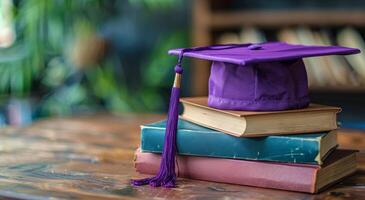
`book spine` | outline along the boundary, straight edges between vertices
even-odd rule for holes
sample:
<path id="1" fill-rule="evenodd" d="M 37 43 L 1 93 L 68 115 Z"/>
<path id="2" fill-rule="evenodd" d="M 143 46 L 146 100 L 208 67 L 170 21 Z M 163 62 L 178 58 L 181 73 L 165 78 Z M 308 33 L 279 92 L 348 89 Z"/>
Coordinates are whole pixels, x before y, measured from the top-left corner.
<path id="1" fill-rule="evenodd" d="M 240 160 L 187 156 L 177 156 L 177 168 L 176 170 L 179 177 L 201 180 L 217 182 L 243 185 L 277 189 L 295 191 L 301 192 L 314 193 L 315 174 L 317 168 L 313 166 L 294 165 L 265 162 L 260 162 Z M 159 154 L 147 153 L 143 153 L 137 150 L 135 160 L 135 167 L 138 172 L 144 174 L 156 174 L 159 167 L 161 157 Z"/>
<path id="2" fill-rule="evenodd" d="M 269 161 L 295 163 L 317 164 L 320 165 L 321 161 L 319 154 L 321 136 L 316 138 L 300 137 L 274 136 L 255 138 L 239 138 L 217 132 L 218 131 L 197 131 L 185 129 L 179 129 L 177 135 L 177 144 L 178 154 L 183 155 L 202 156 L 222 158 Z M 164 128 L 144 126 L 142 126 L 141 135 L 141 148 L 142 152 L 162 153 L 164 137 Z"/>

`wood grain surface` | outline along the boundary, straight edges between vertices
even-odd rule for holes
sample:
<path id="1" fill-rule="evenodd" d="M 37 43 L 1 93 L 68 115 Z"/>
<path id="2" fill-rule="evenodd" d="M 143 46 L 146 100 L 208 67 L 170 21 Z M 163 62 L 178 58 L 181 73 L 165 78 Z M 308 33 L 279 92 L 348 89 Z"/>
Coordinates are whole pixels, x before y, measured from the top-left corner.
<path id="1" fill-rule="evenodd" d="M 359 169 L 356 174 L 343 180 L 343 181 L 316 195 L 233 185 L 183 179 L 179 179 L 178 187 L 173 189 L 153 188 L 148 186 L 138 187 L 133 187 L 128 183 L 131 178 L 144 177 L 135 172 L 133 165 L 133 153 L 139 143 L 139 125 L 145 123 L 152 122 L 163 118 L 163 116 L 155 115 L 146 115 L 126 114 L 122 115 L 101 114 L 97 115 L 60 119 L 45 119 L 25 128 L 4 128 L 0 130 L 0 199 L 14 198 L 19 199 L 266 199 L 365 199 L 365 133 L 343 130 L 338 132 L 341 146 L 349 148 L 353 147 L 361 150 L 358 156 Z"/>

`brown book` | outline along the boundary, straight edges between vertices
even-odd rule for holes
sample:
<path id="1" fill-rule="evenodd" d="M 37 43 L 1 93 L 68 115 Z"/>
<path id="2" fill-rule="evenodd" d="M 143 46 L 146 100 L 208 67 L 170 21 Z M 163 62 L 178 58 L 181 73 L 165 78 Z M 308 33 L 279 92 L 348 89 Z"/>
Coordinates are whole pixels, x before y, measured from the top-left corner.
<path id="1" fill-rule="evenodd" d="M 181 101 L 184 107 L 184 111 L 181 117 L 186 120 L 216 130 L 239 137 L 263 136 L 272 135 L 310 133 L 333 130 L 337 128 L 337 114 L 341 109 L 337 107 L 327 106 L 316 104 L 311 104 L 308 108 L 293 110 L 261 112 L 249 111 L 245 111 L 223 110 L 212 108 L 207 105 L 207 97 L 192 97 L 190 98 L 182 98 Z"/>
<path id="2" fill-rule="evenodd" d="M 215 158 L 192 156 L 184 156 L 178 155 L 176 161 L 176 171 L 179 177 L 218 182 L 251 186 L 312 193 L 316 193 L 324 189 L 337 182 L 356 171 L 356 156 L 355 151 L 338 149 L 331 153 L 322 166 L 288 163 L 283 163 L 255 161 Z M 162 154 L 149 153 L 141 152 L 137 150 L 135 158 L 135 167 L 138 172 L 146 174 L 157 174 Z"/>

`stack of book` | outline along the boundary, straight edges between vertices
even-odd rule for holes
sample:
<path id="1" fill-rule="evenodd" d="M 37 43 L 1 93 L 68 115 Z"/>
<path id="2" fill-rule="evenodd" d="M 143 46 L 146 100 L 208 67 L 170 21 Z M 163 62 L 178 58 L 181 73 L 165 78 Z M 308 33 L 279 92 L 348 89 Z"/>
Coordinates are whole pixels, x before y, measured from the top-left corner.
<path id="1" fill-rule="evenodd" d="M 336 117 L 341 108 L 313 104 L 304 109 L 269 112 L 235 111 L 215 109 L 207 106 L 207 97 L 195 97 L 180 99 L 185 109 L 179 120 L 177 136 L 177 149 L 178 153 L 176 169 L 178 176 L 187 178 L 210 181 L 295 191 L 315 193 L 351 174 L 356 171 L 356 159 L 354 150 L 337 149 L 336 133 L 332 130 L 337 128 Z M 148 174 L 156 174 L 159 168 L 160 161 L 163 148 L 166 121 L 158 122 L 141 126 L 141 147 L 136 151 L 135 166 L 138 172 Z"/>

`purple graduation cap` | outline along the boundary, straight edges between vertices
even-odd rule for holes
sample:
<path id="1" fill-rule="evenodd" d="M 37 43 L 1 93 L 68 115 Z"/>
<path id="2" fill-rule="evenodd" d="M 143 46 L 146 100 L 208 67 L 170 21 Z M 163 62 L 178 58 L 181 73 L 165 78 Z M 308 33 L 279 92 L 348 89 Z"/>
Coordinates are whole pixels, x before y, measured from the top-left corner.
<path id="1" fill-rule="evenodd" d="M 269 43 L 249 44 L 237 44 L 217 45 L 202 47 L 176 49 L 170 50 L 168 54 L 178 55 L 178 63 L 175 67 L 175 80 L 171 95 L 165 138 L 164 148 L 159 172 L 155 177 L 138 180 L 132 180 L 132 185 L 142 185 L 147 184 L 154 186 L 175 187 L 176 182 L 175 165 L 176 139 L 176 133 L 178 117 L 178 105 L 180 93 L 180 85 L 181 75 L 183 71 L 181 64 L 183 57 L 192 57 L 212 61 L 211 72 L 209 80 L 209 86 L 208 105 L 215 108 L 233 110 L 270 111 L 277 111 L 291 109 L 298 109 L 307 107 L 310 102 L 308 95 L 308 83 L 306 70 L 302 58 L 329 55 L 342 55 L 355 54 L 361 51 L 357 49 L 338 46 L 314 46 L 296 45 L 279 42 L 267 42 Z"/>

